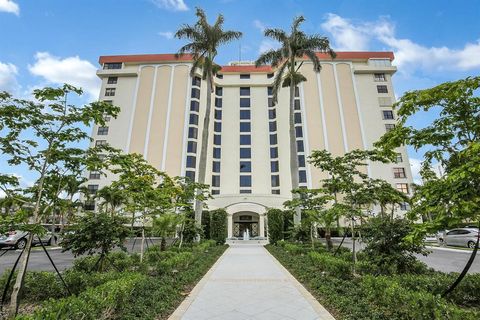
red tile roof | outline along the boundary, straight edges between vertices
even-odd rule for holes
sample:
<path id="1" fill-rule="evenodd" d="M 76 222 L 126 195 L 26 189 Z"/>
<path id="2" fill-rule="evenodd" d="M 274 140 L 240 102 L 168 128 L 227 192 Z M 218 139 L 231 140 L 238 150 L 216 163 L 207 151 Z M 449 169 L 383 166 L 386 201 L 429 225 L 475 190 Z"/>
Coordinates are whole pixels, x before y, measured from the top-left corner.
<path id="1" fill-rule="evenodd" d="M 99 60 L 99 64 L 121 62 L 128 63 L 150 63 L 172 61 L 191 61 L 193 56 L 186 54 L 178 58 L 175 57 L 175 54 L 143 54 L 141 55 L 127 55 L 105 56 L 100 56 Z M 394 56 L 393 52 L 366 52 L 336 52 L 336 56 L 335 60 L 366 60 L 372 58 L 387 59 L 394 60 Z M 261 66 L 257 68 L 252 65 L 239 65 L 237 66 L 222 66 L 221 72 L 228 73 L 240 72 L 251 73 L 257 72 L 264 73 L 269 73 L 274 72 L 270 66 Z M 317 56 L 322 60 L 332 60 L 329 54 L 323 53 L 317 53 Z"/>

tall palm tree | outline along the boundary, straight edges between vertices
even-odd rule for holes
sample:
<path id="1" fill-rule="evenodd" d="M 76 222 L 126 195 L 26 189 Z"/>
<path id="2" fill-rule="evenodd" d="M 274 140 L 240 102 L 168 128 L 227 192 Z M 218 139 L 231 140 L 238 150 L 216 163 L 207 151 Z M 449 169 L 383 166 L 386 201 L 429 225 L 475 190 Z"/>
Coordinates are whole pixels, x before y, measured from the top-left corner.
<path id="1" fill-rule="evenodd" d="M 305 21 L 304 16 L 299 16 L 294 19 L 291 28 L 290 34 L 281 29 L 271 28 L 265 29 L 264 35 L 277 41 L 282 45 L 279 49 L 271 49 L 260 55 L 255 63 L 257 67 L 261 65 L 269 64 L 276 69 L 276 73 L 273 84 L 273 104 L 275 105 L 278 100 L 278 94 L 281 87 L 290 87 L 289 119 L 290 147 L 290 163 L 292 190 L 298 189 L 299 181 L 299 170 L 294 118 L 294 107 L 295 89 L 298 84 L 307 80 L 299 71 L 305 60 L 310 60 L 313 64 L 313 68 L 315 72 L 320 72 L 321 68 L 320 61 L 316 53 L 318 52 L 329 53 L 332 58 L 336 56 L 331 48 L 328 38 L 317 35 L 308 35 L 299 29 L 301 23 Z M 299 207 L 295 207 L 294 223 L 299 225 L 301 218 L 301 211 Z M 292 197 L 298 197 L 298 194 L 294 193 Z"/>
<path id="2" fill-rule="evenodd" d="M 115 213 L 116 208 L 123 204 L 125 200 L 124 194 L 117 188 L 113 186 L 105 186 L 97 192 L 96 197 L 103 199 L 100 205 L 104 208 L 105 212 L 109 212 L 112 217 Z"/>
<path id="3" fill-rule="evenodd" d="M 193 60 L 193 64 L 190 71 L 190 76 L 193 77 L 197 69 L 201 70 L 203 80 L 207 82 L 207 95 L 201 140 L 200 160 L 198 170 L 198 183 L 205 184 L 207 161 L 207 155 L 209 136 L 209 127 L 211 111 L 211 96 L 214 89 L 213 79 L 221 67 L 214 62 L 217 54 L 217 50 L 219 46 L 240 38 L 243 33 L 236 31 L 223 31 L 224 16 L 220 14 L 213 25 L 209 25 L 205 12 L 200 8 L 196 8 L 196 14 L 198 21 L 193 25 L 184 24 L 175 32 L 175 37 L 181 39 L 186 39 L 190 42 L 180 48 L 177 54 L 177 57 L 187 53 L 192 55 Z M 201 217 L 204 203 L 200 200 L 195 200 L 195 218 L 197 225 L 201 225 Z"/>

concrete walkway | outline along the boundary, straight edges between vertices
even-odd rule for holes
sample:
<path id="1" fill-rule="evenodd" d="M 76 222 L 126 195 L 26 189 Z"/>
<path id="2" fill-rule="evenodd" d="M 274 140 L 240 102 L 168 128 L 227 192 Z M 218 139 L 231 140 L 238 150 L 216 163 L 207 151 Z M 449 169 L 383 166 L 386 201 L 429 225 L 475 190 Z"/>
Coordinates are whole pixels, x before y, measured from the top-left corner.
<path id="1" fill-rule="evenodd" d="M 315 319 L 326 320 L 335 320 L 291 274 L 262 246 L 251 244 L 247 245 L 236 244 L 229 247 L 222 256 L 198 284 L 169 319 L 174 320 L 180 319 L 187 320 L 242 320 L 253 319 L 257 320 L 282 319 L 311 320 Z"/>

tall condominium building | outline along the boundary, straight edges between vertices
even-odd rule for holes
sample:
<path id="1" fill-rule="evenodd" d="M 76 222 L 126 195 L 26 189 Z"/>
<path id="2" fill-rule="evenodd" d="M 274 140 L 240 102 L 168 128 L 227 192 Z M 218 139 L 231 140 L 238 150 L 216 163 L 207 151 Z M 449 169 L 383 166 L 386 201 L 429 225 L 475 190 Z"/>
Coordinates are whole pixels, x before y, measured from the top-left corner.
<path id="1" fill-rule="evenodd" d="M 270 66 L 257 67 L 247 62 L 233 62 L 223 67 L 215 79 L 215 90 L 213 94 L 208 153 L 206 183 L 210 185 L 213 198 L 207 202 L 210 209 L 225 208 L 228 213 L 228 237 L 239 237 L 248 229 L 251 236 L 265 237 L 265 213 L 268 208 L 282 208 L 285 201 L 291 198 L 291 185 L 289 153 L 289 91 L 286 87 L 280 91 L 278 105 L 272 105 L 272 84 L 275 72 Z M 102 80 L 100 100 L 110 101 L 121 108 L 118 118 L 109 120 L 107 126 L 94 128 L 93 137 L 95 145 L 107 143 L 128 153 L 141 153 L 153 166 L 174 176 L 197 178 L 206 98 L 206 83 L 197 75 L 192 78 L 189 74 L 192 63 L 190 55 L 177 59 L 171 54 L 149 54 L 142 55 L 100 56 L 100 67 L 97 74 Z M 368 149 L 387 131 L 395 126 L 395 114 L 390 107 L 395 100 L 391 78 L 397 69 L 391 64 L 394 57 L 392 52 L 338 52 L 335 60 L 324 54 L 318 54 L 322 64 L 322 72 L 316 73 L 308 60 L 301 65 L 300 72 L 308 79 L 295 89 L 295 126 L 298 151 L 300 187 L 318 188 L 321 180 L 328 177 L 325 173 L 309 164 L 307 160 L 312 151 L 325 149 L 337 156 L 355 149 Z M 409 193 L 412 177 L 406 150 L 399 147 L 396 164 L 370 163 L 367 170 L 370 177 L 385 179 L 402 192 Z M 88 187 L 92 192 L 111 182 L 112 177 L 104 178 L 92 171 L 89 175 Z"/>

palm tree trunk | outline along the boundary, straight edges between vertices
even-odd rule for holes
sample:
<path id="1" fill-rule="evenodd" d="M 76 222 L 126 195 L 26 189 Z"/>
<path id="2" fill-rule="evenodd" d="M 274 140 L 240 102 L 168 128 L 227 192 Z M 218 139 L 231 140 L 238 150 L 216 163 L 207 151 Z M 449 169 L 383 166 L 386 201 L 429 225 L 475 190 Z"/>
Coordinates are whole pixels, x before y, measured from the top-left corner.
<path id="1" fill-rule="evenodd" d="M 295 85 L 292 77 L 290 84 L 290 97 L 289 120 L 290 148 L 290 164 L 291 178 L 292 190 L 298 189 L 299 183 L 299 175 L 298 156 L 296 138 L 295 124 L 294 119 L 294 109 L 295 89 Z M 300 207 L 296 207 L 294 215 L 294 225 L 299 225 L 301 221 L 301 211 Z M 299 195 L 298 194 L 294 194 L 293 197 L 298 199 Z"/>
<path id="2" fill-rule="evenodd" d="M 333 248 L 333 244 L 331 238 L 331 229 L 330 227 L 326 227 L 325 230 L 325 237 L 328 251 L 331 251 Z"/>
<path id="3" fill-rule="evenodd" d="M 207 78 L 207 95 L 205 113 L 203 124 L 201 145 L 200 158 L 198 169 L 198 183 L 205 184 L 206 176 L 207 160 L 207 156 L 209 137 L 209 127 L 211 110 L 212 88 L 212 84 L 211 79 Z M 203 204 L 202 200 L 195 200 L 195 221 L 197 226 L 201 227 Z M 201 191 L 199 189 L 197 192 L 197 196 L 199 196 Z"/>

